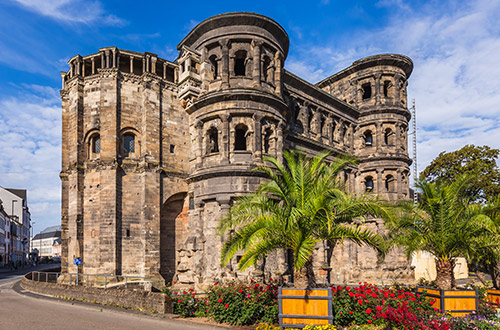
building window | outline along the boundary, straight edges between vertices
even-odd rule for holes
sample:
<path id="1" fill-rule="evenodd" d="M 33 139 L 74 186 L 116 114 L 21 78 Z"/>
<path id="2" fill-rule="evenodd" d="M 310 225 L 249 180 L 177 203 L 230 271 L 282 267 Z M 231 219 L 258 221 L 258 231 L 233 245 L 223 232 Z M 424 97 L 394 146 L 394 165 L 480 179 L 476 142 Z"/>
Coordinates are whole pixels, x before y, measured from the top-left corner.
<path id="1" fill-rule="evenodd" d="M 269 152 L 271 148 L 271 141 L 272 133 L 273 133 L 271 129 L 266 129 L 264 137 L 264 141 L 263 145 L 264 153 L 269 154 Z"/>
<path id="2" fill-rule="evenodd" d="M 217 128 L 213 127 L 212 127 L 208 130 L 207 135 L 208 139 L 207 152 L 208 153 L 215 153 L 219 152 L 218 141 L 218 132 Z"/>
<path id="3" fill-rule="evenodd" d="M 238 124 L 235 129 L 235 137 L 234 150 L 237 150 L 242 151 L 247 150 L 247 146 L 246 135 L 248 128 L 243 124 Z"/>
<path id="4" fill-rule="evenodd" d="M 394 143 L 394 135 L 391 129 L 389 128 L 385 130 L 384 135 L 384 143 L 387 145 L 393 145 Z"/>
<path id="5" fill-rule="evenodd" d="M 170 145 L 170 154 L 174 154 L 175 149 L 175 145 L 171 144 Z"/>
<path id="6" fill-rule="evenodd" d="M 390 192 L 394 192 L 395 191 L 394 187 L 395 181 L 393 176 L 391 175 L 387 175 L 385 179 L 385 187 L 386 191 Z"/>
<path id="7" fill-rule="evenodd" d="M 271 60 L 269 57 L 270 56 L 265 56 L 263 64 L 263 80 L 267 82 L 272 82 L 272 76 L 271 78 L 272 73 Z"/>
<path id="8" fill-rule="evenodd" d="M 214 80 L 217 79 L 218 75 L 218 66 L 217 59 L 215 55 L 213 55 L 209 57 L 209 60 L 211 64 L 211 69 L 213 74 L 213 78 Z"/>
<path id="9" fill-rule="evenodd" d="M 99 154 L 101 149 L 100 140 L 100 136 L 99 134 L 95 134 L 91 139 L 91 149 L 92 153 L 97 154 Z"/>
<path id="10" fill-rule="evenodd" d="M 123 138 L 123 149 L 124 153 L 134 153 L 135 151 L 135 137 L 134 135 L 129 133 L 130 134 L 125 134 Z"/>
<path id="11" fill-rule="evenodd" d="M 236 76 L 245 76 L 246 72 L 245 68 L 246 62 L 247 53 L 243 50 L 240 50 L 235 53 L 234 68 L 234 72 Z"/>
<path id="12" fill-rule="evenodd" d="M 366 131 L 364 134 L 365 146 L 369 147 L 373 145 L 373 139 L 371 131 Z"/>
<path id="13" fill-rule="evenodd" d="M 385 97 L 389 97 L 389 90 L 391 86 L 391 82 L 389 80 L 385 80 L 387 81 L 384 81 L 383 92 Z"/>
<path id="14" fill-rule="evenodd" d="M 374 187 L 373 178 L 370 176 L 369 176 L 365 178 L 365 188 L 366 192 L 372 192 Z"/>
<path id="15" fill-rule="evenodd" d="M 371 84 L 370 83 L 366 83 L 362 85 L 362 89 L 363 93 L 362 98 L 363 100 L 367 100 L 371 98 L 372 94 Z"/>

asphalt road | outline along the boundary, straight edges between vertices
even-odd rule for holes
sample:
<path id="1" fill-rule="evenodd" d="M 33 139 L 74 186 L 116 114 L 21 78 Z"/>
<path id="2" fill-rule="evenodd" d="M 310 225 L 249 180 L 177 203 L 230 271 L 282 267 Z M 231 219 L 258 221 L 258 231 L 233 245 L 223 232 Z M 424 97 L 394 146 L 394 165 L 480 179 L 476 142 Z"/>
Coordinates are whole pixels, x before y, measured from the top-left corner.
<path id="1" fill-rule="evenodd" d="M 116 330 L 131 329 L 151 329 L 184 330 L 207 329 L 228 329 L 216 326 L 194 323 L 180 320 L 168 319 L 168 316 L 156 315 L 152 316 L 105 306 L 72 302 L 31 294 L 19 287 L 19 282 L 25 270 L 10 274 L 0 274 L 0 329 L 23 329 L 28 330 L 35 329 L 39 330 L 52 329 L 90 330 L 105 329 Z"/>

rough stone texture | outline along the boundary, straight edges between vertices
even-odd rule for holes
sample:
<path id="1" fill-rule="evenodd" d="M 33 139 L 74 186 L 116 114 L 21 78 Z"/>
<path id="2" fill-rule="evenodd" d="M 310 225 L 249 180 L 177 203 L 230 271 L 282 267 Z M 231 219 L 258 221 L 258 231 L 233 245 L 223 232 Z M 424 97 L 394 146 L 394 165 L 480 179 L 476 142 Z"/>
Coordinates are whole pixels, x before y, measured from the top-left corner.
<path id="1" fill-rule="evenodd" d="M 214 16 L 201 23 L 178 44 L 179 56 L 174 63 L 150 53 L 140 53 L 109 47 L 84 57 L 78 55 L 69 60 L 70 70 L 62 73 L 63 140 L 62 147 L 62 208 L 63 272 L 75 272 L 72 258 L 81 256 L 85 273 L 132 274 L 154 277 L 156 283 L 172 282 L 201 288 L 215 281 L 236 278 L 280 276 L 286 268 L 284 252 L 277 251 L 253 269 L 243 273 L 236 270 L 237 257 L 227 268 L 220 265 L 220 249 L 224 239 L 216 234 L 217 221 L 226 213 L 235 197 L 254 191 L 263 179 L 252 169 L 261 163 L 264 154 L 281 157 L 284 149 L 298 148 L 312 155 L 327 148 L 335 155 L 352 154 L 361 159 L 358 166 L 346 169 L 344 178 L 353 193 L 373 192 L 388 200 L 409 199 L 409 159 L 407 147 L 407 132 L 410 115 L 406 103 L 406 88 L 413 64 L 407 56 L 388 54 L 372 56 L 355 62 L 348 68 L 314 85 L 284 70 L 289 41 L 286 33 L 280 25 L 265 16 L 249 13 L 232 13 Z M 319 246 L 315 255 L 315 264 L 321 277 L 330 272 L 331 282 L 408 280 L 414 277 L 408 260 L 398 251 L 391 253 L 384 263 L 377 264 L 375 253 L 369 249 L 347 242 L 331 251 Z M 374 219 L 365 224 L 378 232 L 384 232 L 383 222 Z M 134 149 L 129 151 L 132 136 Z"/>
<path id="2" fill-rule="evenodd" d="M 164 313 L 172 313 L 172 302 L 170 297 L 166 294 L 154 292 L 148 292 L 140 290 L 115 289 L 104 289 L 92 287 L 78 286 L 55 283 L 49 283 L 33 281 L 23 277 L 21 284 L 23 288 L 29 291 L 61 298 L 90 302 L 98 304 L 138 310 L 142 311 Z"/>

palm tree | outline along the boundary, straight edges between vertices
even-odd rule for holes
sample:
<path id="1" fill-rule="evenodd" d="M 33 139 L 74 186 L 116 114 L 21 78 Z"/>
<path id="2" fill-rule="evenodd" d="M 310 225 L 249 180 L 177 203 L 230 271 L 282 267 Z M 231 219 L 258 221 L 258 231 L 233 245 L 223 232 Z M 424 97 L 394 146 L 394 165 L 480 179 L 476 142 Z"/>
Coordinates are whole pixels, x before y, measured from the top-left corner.
<path id="1" fill-rule="evenodd" d="M 450 289 L 455 286 L 453 270 L 456 258 L 461 257 L 470 258 L 478 253 L 478 248 L 487 244 L 486 239 L 494 229 L 494 225 L 490 218 L 476 205 L 471 204 L 466 192 L 471 182 L 471 176 L 462 176 L 450 185 L 440 185 L 432 184 L 422 180 L 416 185 L 421 191 L 421 201 L 418 208 L 411 210 L 412 206 L 407 205 L 408 216 L 392 217 L 393 222 L 387 223 L 391 231 L 391 236 L 396 244 L 405 247 L 408 257 L 420 250 L 430 252 L 435 258 L 437 276 L 435 282 L 440 289 Z"/>
<path id="2" fill-rule="evenodd" d="M 221 234 L 230 233 L 229 237 L 223 246 L 221 260 L 224 265 L 228 263 L 238 251 L 245 251 L 238 265 L 239 269 L 244 270 L 266 256 L 271 251 L 277 249 L 291 250 L 293 254 L 294 284 L 298 287 L 302 286 L 315 287 L 316 283 L 312 265 L 312 254 L 317 243 L 326 240 L 331 247 L 343 239 L 349 239 L 360 245 L 365 244 L 374 248 L 383 256 L 386 244 L 381 236 L 351 222 L 355 218 L 361 219 L 368 216 L 379 217 L 387 217 L 389 212 L 379 201 L 368 195 L 356 196 L 346 193 L 338 174 L 347 166 L 355 164 L 354 158 L 338 157 L 331 163 L 327 163 L 328 152 L 323 152 L 311 159 L 299 151 L 284 151 L 284 163 L 279 162 L 277 158 L 269 157 L 264 159 L 272 166 L 261 166 L 255 169 L 265 174 L 270 180 L 261 184 L 256 192 L 241 198 L 233 205 L 228 214 L 220 223 L 219 229 Z"/>

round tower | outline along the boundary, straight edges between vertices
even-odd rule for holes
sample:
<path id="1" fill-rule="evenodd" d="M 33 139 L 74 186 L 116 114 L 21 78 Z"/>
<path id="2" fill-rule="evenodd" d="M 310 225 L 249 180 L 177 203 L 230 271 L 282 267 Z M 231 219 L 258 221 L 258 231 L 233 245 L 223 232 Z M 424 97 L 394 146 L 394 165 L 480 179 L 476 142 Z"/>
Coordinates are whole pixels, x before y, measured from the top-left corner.
<path id="1" fill-rule="evenodd" d="M 179 66 L 179 97 L 189 116 L 191 143 L 189 193 L 191 199 L 190 224 L 193 234 L 190 247 L 186 247 L 186 254 L 194 257 L 182 261 L 187 263 L 191 261 L 199 264 L 187 268 L 200 274 L 178 274 L 179 278 L 199 278 L 200 283 L 231 275 L 231 266 L 225 269 L 220 268 L 220 249 L 223 242 L 216 232 L 217 223 L 229 208 L 233 198 L 256 190 L 262 178 L 252 169 L 262 162 L 263 155 L 281 156 L 284 129 L 289 116 L 287 107 L 282 96 L 282 85 L 283 65 L 288 51 L 289 39 L 284 29 L 276 22 L 264 16 L 252 13 L 228 13 L 212 17 L 198 24 L 178 45 L 179 55 L 177 62 Z"/>

